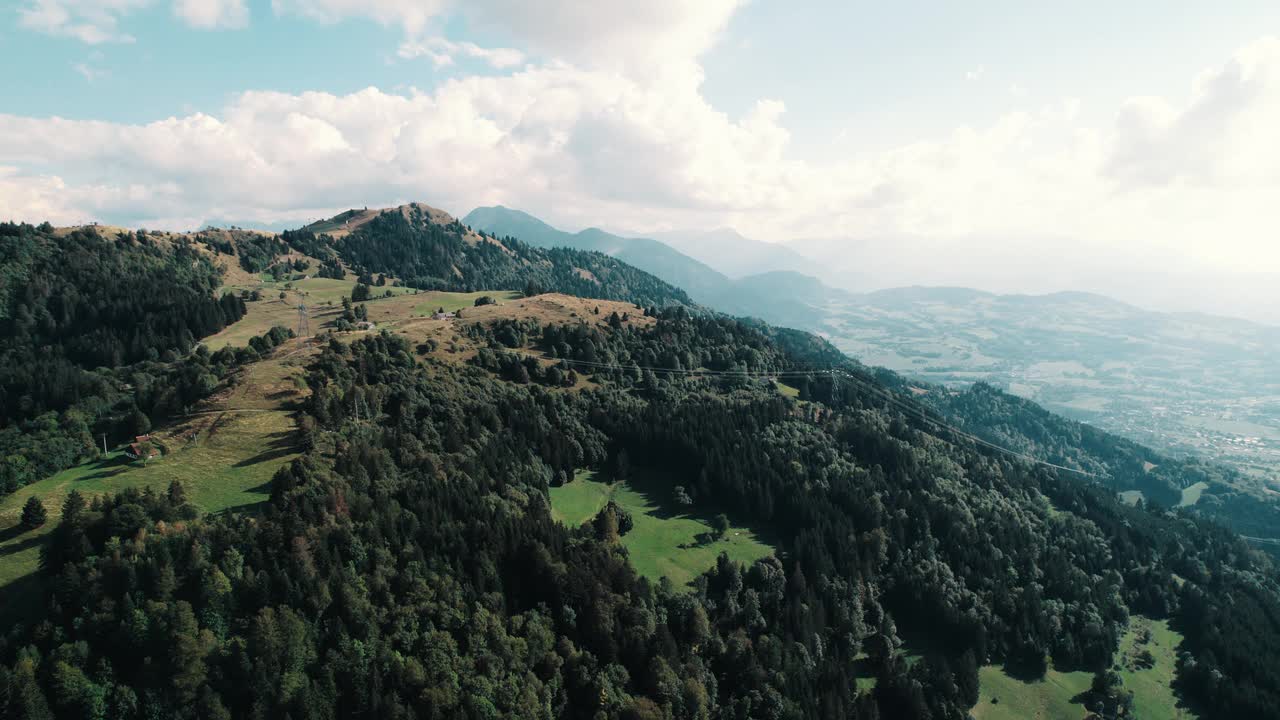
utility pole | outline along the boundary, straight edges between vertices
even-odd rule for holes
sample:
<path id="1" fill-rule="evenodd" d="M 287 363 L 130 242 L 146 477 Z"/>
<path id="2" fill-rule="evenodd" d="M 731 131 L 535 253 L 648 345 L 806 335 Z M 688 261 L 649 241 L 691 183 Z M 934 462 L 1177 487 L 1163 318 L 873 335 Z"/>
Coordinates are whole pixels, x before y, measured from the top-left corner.
<path id="1" fill-rule="evenodd" d="M 310 335 L 309 318 L 305 303 L 300 303 L 297 308 L 299 314 L 298 323 L 298 331 L 297 333 L 299 337 L 306 337 Z"/>

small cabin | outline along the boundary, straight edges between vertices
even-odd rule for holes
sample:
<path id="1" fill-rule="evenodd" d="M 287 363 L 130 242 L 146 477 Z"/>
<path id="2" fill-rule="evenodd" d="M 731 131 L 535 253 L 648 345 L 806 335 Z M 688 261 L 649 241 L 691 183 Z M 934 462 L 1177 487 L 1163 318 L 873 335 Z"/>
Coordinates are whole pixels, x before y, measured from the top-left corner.
<path id="1" fill-rule="evenodd" d="M 438 311 L 433 313 L 431 317 L 434 320 L 443 320 L 452 319 L 456 317 L 456 313 L 452 312 L 442 312 Z"/>

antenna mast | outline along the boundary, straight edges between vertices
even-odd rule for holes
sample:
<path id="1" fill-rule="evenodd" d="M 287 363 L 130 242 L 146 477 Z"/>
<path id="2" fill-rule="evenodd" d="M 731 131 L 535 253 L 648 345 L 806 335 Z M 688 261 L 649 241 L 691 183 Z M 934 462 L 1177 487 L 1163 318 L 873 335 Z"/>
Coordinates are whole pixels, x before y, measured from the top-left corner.
<path id="1" fill-rule="evenodd" d="M 310 336 L 309 317 L 305 303 L 301 303 L 297 306 L 298 314 L 298 329 L 297 333 L 299 337 L 305 337 Z"/>

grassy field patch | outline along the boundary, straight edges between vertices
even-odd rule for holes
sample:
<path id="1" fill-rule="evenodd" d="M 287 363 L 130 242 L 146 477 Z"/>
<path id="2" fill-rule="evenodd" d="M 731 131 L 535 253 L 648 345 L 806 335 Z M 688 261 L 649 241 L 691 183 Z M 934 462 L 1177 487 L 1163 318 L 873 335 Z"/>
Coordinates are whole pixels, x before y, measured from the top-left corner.
<path id="1" fill-rule="evenodd" d="M 286 359 L 287 347 L 278 356 L 249 366 L 239 384 L 206 409 L 153 433 L 168 448 L 168 454 L 144 464 L 127 458 L 119 447 L 100 459 L 94 459 L 24 487 L 0 500 L 0 606 L 4 617 L 21 604 L 39 599 L 37 571 L 43 536 L 56 526 L 64 500 L 73 488 L 88 497 L 119 492 L 127 488 L 153 488 L 162 492 L 174 478 L 184 483 L 193 504 L 204 513 L 251 507 L 268 499 L 271 478 L 279 468 L 298 456 L 295 444 L 295 426 L 290 405 L 305 393 L 292 380 L 302 369 L 298 358 Z M 18 525 L 22 507 L 32 496 L 40 498 L 50 515 L 47 524 L 35 530 L 25 530 Z"/>
<path id="2" fill-rule="evenodd" d="M 798 398 L 800 394 L 799 389 L 785 383 L 778 381 L 776 384 L 780 392 L 785 396 L 793 398 Z"/>
<path id="3" fill-rule="evenodd" d="M 349 297 L 356 281 L 325 278 L 312 278 L 292 283 L 292 289 L 284 289 L 285 283 L 264 283 L 254 286 L 231 286 L 230 290 L 259 289 L 263 299 L 247 303 L 246 316 L 203 341 L 212 351 L 227 346 L 245 346 L 252 337 L 262 335 L 276 325 L 296 330 L 299 322 L 298 304 L 305 304 L 308 308 L 310 332 L 315 335 L 331 328 L 341 312 L 342 297 Z M 502 303 L 522 296 L 517 291 L 486 291 L 467 293 L 435 291 L 416 292 L 410 288 L 385 286 L 372 288 L 376 297 L 362 304 L 366 305 L 369 318 L 380 326 L 397 326 L 405 321 L 425 317 L 442 307 L 449 312 L 473 307 L 477 298 L 488 295 Z M 391 298 L 380 297 L 388 289 L 394 294 Z M 286 293 L 283 299 L 278 296 L 282 292 Z"/>
<path id="4" fill-rule="evenodd" d="M 510 301 L 523 297 L 522 293 L 515 291 L 484 291 L 469 293 L 463 293 L 435 291 L 421 293 L 413 299 L 417 301 L 413 309 L 413 313 L 418 316 L 427 316 L 442 308 L 447 312 L 455 312 L 461 309 L 473 307 L 477 299 L 484 296 L 489 296 L 500 302 Z"/>
<path id="5" fill-rule="evenodd" d="M 1204 490 L 1208 488 L 1207 482 L 1198 482 L 1190 486 L 1182 489 L 1180 502 L 1178 503 L 1178 507 L 1185 507 L 1194 506 L 1199 500 Z"/>
<path id="6" fill-rule="evenodd" d="M 1118 493 L 1121 501 L 1129 505 L 1135 505 L 1140 501 L 1146 500 L 1143 492 L 1139 490 L 1126 490 Z"/>
<path id="7" fill-rule="evenodd" d="M 980 688 L 979 701 L 972 711 L 975 720 L 1079 720 L 1087 714 L 1082 705 L 1072 703 L 1072 698 L 1089 689 L 1092 677 L 1089 672 L 1060 672 L 1050 667 L 1043 679 L 1030 682 L 1015 679 L 998 666 L 985 666 L 979 669 Z"/>
<path id="8" fill-rule="evenodd" d="M 1167 621 L 1134 616 L 1120 644 L 1115 660 L 1115 665 L 1122 679 L 1124 689 L 1133 692 L 1135 717 L 1145 720 L 1183 720 L 1198 717 L 1189 710 L 1179 706 L 1171 686 L 1176 666 L 1176 649 L 1183 637 L 1170 628 Z M 1089 690 L 1092 679 L 1090 672 L 1061 672 L 1051 668 L 1042 680 L 1027 682 L 1014 678 L 998 666 L 985 666 L 980 669 L 980 700 L 971 712 L 975 720 L 1078 720 L 1087 714 L 1087 708 L 1071 700 Z M 1144 662 L 1143 651 L 1151 654 L 1149 661 Z"/>
<path id="9" fill-rule="evenodd" d="M 572 526 L 588 521 L 611 499 L 632 515 L 635 527 L 621 539 L 637 572 L 655 581 L 665 576 L 678 586 L 687 584 L 714 565 L 720 553 L 726 553 L 734 561 L 746 564 L 773 553 L 773 549 L 750 530 L 734 524 L 721 540 L 703 542 L 711 532 L 708 516 L 689 514 L 675 508 L 670 496 L 672 489 L 656 474 L 640 472 L 630 482 L 612 482 L 593 471 L 579 472 L 572 483 L 550 490 L 553 512 L 560 521 Z"/>
<path id="10" fill-rule="evenodd" d="M 1167 620 L 1156 620 L 1135 616 L 1131 621 L 1129 629 L 1121 639 L 1117 662 L 1124 687 L 1134 693 L 1134 710 L 1137 718 L 1174 718 L 1179 720 L 1198 717 L 1186 708 L 1180 707 L 1171 686 L 1176 672 L 1177 649 L 1183 639 L 1181 634 L 1170 628 Z M 1148 668 L 1143 661 L 1143 652 L 1150 653 L 1152 663 Z"/>

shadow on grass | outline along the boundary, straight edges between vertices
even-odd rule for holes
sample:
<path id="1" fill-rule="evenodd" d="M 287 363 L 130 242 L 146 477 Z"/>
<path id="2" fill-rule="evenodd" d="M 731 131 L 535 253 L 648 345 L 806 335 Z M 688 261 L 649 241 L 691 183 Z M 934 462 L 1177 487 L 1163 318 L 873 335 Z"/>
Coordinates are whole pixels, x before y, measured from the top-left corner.
<path id="1" fill-rule="evenodd" d="M 698 533 L 695 537 L 693 543 L 681 543 L 678 547 L 682 549 L 689 549 L 705 547 L 712 545 L 722 538 L 718 538 L 712 531 Z"/>
<path id="2" fill-rule="evenodd" d="M 750 531 L 756 540 L 776 550 L 777 544 L 769 533 L 718 506 L 713 502 L 704 502 L 701 506 L 682 506 L 675 501 L 674 492 L 676 486 L 683 485 L 687 488 L 692 483 L 658 469 L 635 467 L 625 482 L 628 488 L 640 496 L 650 508 L 648 514 L 656 519 L 667 520 L 681 518 L 690 518 L 701 522 L 709 527 L 713 526 L 713 518 L 721 512 L 727 513 L 731 526 L 730 533 L 737 531 Z M 694 544 L 686 544 L 687 548 L 713 546 L 726 538 L 715 538 L 713 531 L 708 530 L 697 535 Z M 611 483 L 616 480 L 610 475 L 600 471 L 596 479 Z"/>
<path id="3" fill-rule="evenodd" d="M 296 451 L 293 431 L 282 431 L 277 433 L 272 433 L 268 437 L 272 439 L 265 450 L 253 456 L 244 459 L 234 464 L 236 468 L 248 467 L 281 458 Z"/>
<path id="4" fill-rule="evenodd" d="M 273 480 L 269 480 L 259 485 L 245 490 L 246 493 L 265 494 L 270 495 L 272 488 Z"/>
<path id="5" fill-rule="evenodd" d="M 262 500 L 229 506 L 213 512 L 207 513 L 207 516 L 212 517 L 235 515 L 261 515 L 266 511 L 269 505 L 269 500 Z M 269 492 L 269 483 L 258 487 L 266 489 L 262 492 Z M 257 487 L 249 492 L 258 491 Z"/>
<path id="6" fill-rule="evenodd" d="M 3 530 L 0 530 L 0 543 L 9 541 L 31 530 L 20 523 L 17 523 Z"/>
<path id="7" fill-rule="evenodd" d="M 6 557 L 40 545 L 43 541 L 44 535 L 33 535 L 20 541 L 0 547 L 0 557 Z M 27 530 L 20 525 L 15 527 L 24 532 Z"/>
<path id="8" fill-rule="evenodd" d="M 121 452 L 120 454 L 100 459 L 88 465 L 86 469 L 91 472 L 79 477 L 77 481 L 83 481 L 111 477 L 127 471 L 129 466 L 133 461 Z"/>
<path id="9" fill-rule="evenodd" d="M 648 514 L 658 519 L 667 520 L 685 516 L 697 519 L 709 520 L 709 518 L 702 518 L 693 512 L 695 508 L 679 506 L 674 500 L 674 488 L 681 483 L 669 481 L 661 471 L 645 468 L 634 468 L 625 481 L 626 485 L 643 499 L 651 508 Z M 610 472 L 607 477 L 602 470 L 597 477 L 611 483 L 617 481 Z"/>
<path id="10" fill-rule="evenodd" d="M 82 476 L 79 481 L 99 480 L 116 476 L 126 472 L 128 467 L 123 466 L 108 470 L 106 469 Z"/>

